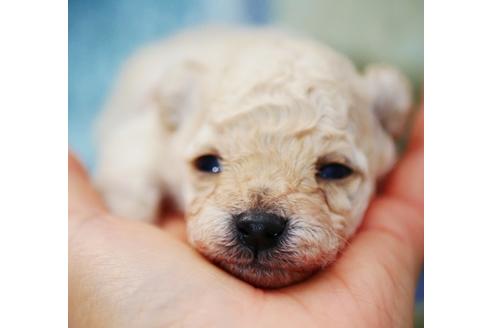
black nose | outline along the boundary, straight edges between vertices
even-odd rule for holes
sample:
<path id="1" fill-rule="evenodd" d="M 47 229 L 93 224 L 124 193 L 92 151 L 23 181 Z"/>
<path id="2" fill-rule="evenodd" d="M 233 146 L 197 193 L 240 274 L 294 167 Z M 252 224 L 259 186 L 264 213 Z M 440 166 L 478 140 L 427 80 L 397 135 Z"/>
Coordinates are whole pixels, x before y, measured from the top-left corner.
<path id="1" fill-rule="evenodd" d="M 248 211 L 235 216 L 237 229 L 240 239 L 244 245 L 256 252 L 269 249 L 276 245 L 285 228 L 286 223 L 286 219 L 277 215 L 261 211 Z"/>

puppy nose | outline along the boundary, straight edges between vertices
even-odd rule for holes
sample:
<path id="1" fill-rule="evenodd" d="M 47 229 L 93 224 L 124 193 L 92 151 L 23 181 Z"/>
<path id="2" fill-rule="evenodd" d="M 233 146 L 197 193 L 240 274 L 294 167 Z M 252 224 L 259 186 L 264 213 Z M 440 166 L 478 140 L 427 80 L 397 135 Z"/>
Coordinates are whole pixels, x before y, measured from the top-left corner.
<path id="1" fill-rule="evenodd" d="M 269 213 L 261 211 L 251 211 L 242 213 L 236 216 L 236 224 L 241 241 L 248 247 L 254 251 L 260 251 L 270 249 L 276 245 L 285 228 L 286 220 L 282 217 Z"/>

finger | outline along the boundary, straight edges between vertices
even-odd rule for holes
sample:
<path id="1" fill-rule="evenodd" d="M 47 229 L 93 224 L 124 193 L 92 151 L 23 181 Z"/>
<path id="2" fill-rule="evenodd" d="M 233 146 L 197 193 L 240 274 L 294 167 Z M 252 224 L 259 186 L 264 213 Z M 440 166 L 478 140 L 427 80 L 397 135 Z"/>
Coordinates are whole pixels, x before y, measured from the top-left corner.
<path id="1" fill-rule="evenodd" d="M 423 220 L 424 200 L 423 196 L 424 192 L 424 148 L 423 144 L 424 132 L 424 117 L 422 108 L 417 115 L 410 143 L 411 145 L 387 180 L 382 194 L 378 196 L 368 210 L 366 218 L 360 230 L 369 229 L 374 229 L 391 233 L 397 238 L 406 242 L 415 252 L 413 257 L 416 263 L 420 266 L 423 249 Z M 407 213 L 414 213 L 408 216 Z"/>
<path id="2" fill-rule="evenodd" d="M 401 253 L 401 248 L 408 248 L 412 270 L 420 270 L 423 254 L 423 241 L 424 179 L 424 148 L 423 144 L 424 132 L 424 117 L 422 108 L 417 115 L 410 143 L 410 147 L 388 179 L 383 193 L 375 199 L 367 211 L 366 218 L 360 230 L 368 230 L 377 234 L 385 234 L 400 242 L 394 250 Z"/>
<path id="3" fill-rule="evenodd" d="M 77 216 L 82 216 L 91 215 L 96 212 L 99 213 L 105 212 L 104 206 L 102 200 L 93 187 L 90 182 L 90 180 L 83 166 L 73 154 L 69 152 L 68 159 L 68 198 L 69 212 L 72 214 L 77 213 Z"/>
<path id="4" fill-rule="evenodd" d="M 424 178 L 424 114 L 423 109 L 418 112 L 411 138 L 409 148 L 403 156 L 395 168 L 386 181 L 383 192 L 388 196 L 397 198 L 405 202 L 410 203 L 423 210 Z"/>
<path id="5" fill-rule="evenodd" d="M 383 196 L 395 198 L 412 205 L 417 208 L 423 211 L 424 201 L 424 154 L 423 150 L 415 150 L 404 155 L 400 162 L 391 174 L 386 183 L 383 192 Z"/>
<path id="6" fill-rule="evenodd" d="M 423 260 L 423 250 L 424 246 L 423 237 L 424 231 L 423 212 L 420 208 L 413 205 L 394 198 L 386 198 L 382 197 L 374 200 L 367 212 L 367 219 L 360 229 L 360 233 L 371 236 L 374 240 L 365 239 L 372 244 L 363 245 L 366 248 L 372 248 L 375 257 L 380 256 L 379 262 L 384 263 L 386 255 L 390 252 L 395 258 L 401 258 L 400 266 L 403 266 L 415 274 L 418 274 Z M 382 248 L 387 248 L 388 250 L 381 253 L 377 251 Z"/>
<path id="7" fill-rule="evenodd" d="M 423 101 L 420 110 L 416 113 L 416 117 L 415 119 L 410 141 L 410 146 L 411 148 L 416 147 L 423 147 L 424 143 L 424 114 Z"/>

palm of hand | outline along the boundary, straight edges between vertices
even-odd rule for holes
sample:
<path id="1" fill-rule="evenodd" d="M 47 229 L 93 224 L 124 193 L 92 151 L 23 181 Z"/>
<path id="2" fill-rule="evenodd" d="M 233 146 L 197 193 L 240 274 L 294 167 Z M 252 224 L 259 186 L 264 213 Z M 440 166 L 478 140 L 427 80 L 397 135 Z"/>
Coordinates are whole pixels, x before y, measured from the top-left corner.
<path id="1" fill-rule="evenodd" d="M 265 291 L 254 288 L 225 273 L 202 258 L 183 241 L 184 228 L 181 218 L 166 218 L 163 226 L 165 233 L 155 227 L 111 217 L 104 209 L 97 194 L 93 190 L 81 166 L 73 158 L 69 159 L 69 316 L 71 326 L 113 326 L 160 327 L 169 325 L 210 326 L 296 326 L 300 325 L 354 327 L 390 327 L 411 326 L 414 290 L 423 255 L 423 113 L 421 112 L 409 149 L 395 171 L 389 178 L 382 193 L 377 196 L 369 208 L 363 226 L 335 264 L 303 283 L 277 290 Z"/>

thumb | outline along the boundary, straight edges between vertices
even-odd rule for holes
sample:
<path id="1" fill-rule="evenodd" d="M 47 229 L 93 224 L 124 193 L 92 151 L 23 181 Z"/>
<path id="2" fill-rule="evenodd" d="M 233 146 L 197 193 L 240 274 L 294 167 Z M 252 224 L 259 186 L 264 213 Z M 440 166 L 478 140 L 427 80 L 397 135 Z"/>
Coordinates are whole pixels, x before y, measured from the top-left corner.
<path id="1" fill-rule="evenodd" d="M 102 200 L 92 185 L 86 171 L 78 159 L 69 151 L 68 158 L 68 199 L 69 219 L 75 219 L 82 220 L 93 215 L 105 213 L 106 211 L 104 206 Z"/>

